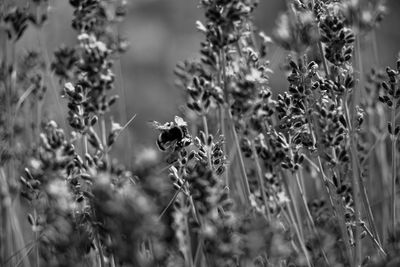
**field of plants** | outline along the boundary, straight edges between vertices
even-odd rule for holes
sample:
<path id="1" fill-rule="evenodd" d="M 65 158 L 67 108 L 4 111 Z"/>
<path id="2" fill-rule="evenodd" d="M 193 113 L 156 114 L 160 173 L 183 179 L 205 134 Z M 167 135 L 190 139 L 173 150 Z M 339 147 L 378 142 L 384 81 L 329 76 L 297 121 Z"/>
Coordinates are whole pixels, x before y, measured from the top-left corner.
<path id="1" fill-rule="evenodd" d="M 166 85 L 163 93 L 153 93 L 151 102 L 146 102 L 145 94 L 151 95 L 149 88 L 135 88 L 135 99 L 150 110 L 166 104 L 168 94 L 180 102 L 175 114 L 165 121 L 151 120 L 146 125 L 153 135 L 141 129 L 135 136 L 136 123 L 143 114 L 129 113 L 129 89 L 125 82 L 136 71 L 121 63 L 132 47 L 123 30 L 131 26 L 120 27 L 138 1 L 116 0 L 0 0 L 0 267 L 234 267 L 346 267 L 400 267 L 399 161 L 400 107 L 400 58 L 393 53 L 391 66 L 382 65 L 379 31 L 394 2 L 379 0 L 285 0 L 271 5 L 285 7 L 282 13 L 274 12 L 275 27 L 269 32 L 263 31 L 264 25 L 256 25 L 256 14 L 261 5 L 268 6 L 268 1 L 250 0 L 192 0 L 202 14 L 201 19 L 191 19 L 192 31 L 201 36 L 196 56 L 179 62 L 172 68 L 174 89 Z M 51 16 L 52 6 L 60 4 L 72 10 L 67 27 L 75 41 L 68 44 L 60 43 L 52 51 L 45 40 L 47 25 L 55 25 L 68 13 Z M 151 55 L 162 31 L 149 25 L 142 28 L 152 38 L 136 42 L 142 43 L 140 61 Z M 35 43 L 27 50 L 22 44 L 26 35 L 35 36 Z M 279 63 L 275 63 L 277 46 L 283 53 Z M 139 145 L 150 136 L 154 137 L 150 145 Z"/>

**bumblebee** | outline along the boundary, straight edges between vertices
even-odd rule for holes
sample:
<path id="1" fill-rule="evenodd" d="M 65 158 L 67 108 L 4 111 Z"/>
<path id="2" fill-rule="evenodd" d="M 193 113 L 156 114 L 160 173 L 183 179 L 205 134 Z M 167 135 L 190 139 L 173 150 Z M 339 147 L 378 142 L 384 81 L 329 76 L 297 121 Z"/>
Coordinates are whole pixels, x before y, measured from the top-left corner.
<path id="1" fill-rule="evenodd" d="M 176 116 L 174 122 L 170 122 L 163 124 L 156 122 L 152 123 L 160 132 L 156 142 L 158 147 L 161 151 L 165 151 L 169 148 L 175 146 L 175 148 L 181 148 L 187 146 L 191 143 L 191 138 L 188 132 L 187 127 L 187 123 L 180 117 Z"/>

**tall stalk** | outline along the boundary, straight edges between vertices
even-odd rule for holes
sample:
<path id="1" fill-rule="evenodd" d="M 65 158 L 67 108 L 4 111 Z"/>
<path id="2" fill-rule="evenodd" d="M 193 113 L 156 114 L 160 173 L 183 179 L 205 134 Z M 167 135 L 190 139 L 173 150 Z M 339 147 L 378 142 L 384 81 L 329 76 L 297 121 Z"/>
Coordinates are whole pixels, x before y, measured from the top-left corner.
<path id="1" fill-rule="evenodd" d="M 225 107 L 229 122 L 228 128 L 232 130 L 234 141 L 235 148 L 236 148 L 239 161 L 239 165 L 241 173 L 242 180 L 242 184 L 243 184 L 246 197 L 246 202 L 249 203 L 249 198 L 251 194 L 250 188 L 246 171 L 246 169 L 241 149 L 238 135 L 235 126 L 235 122 L 232 116 L 229 106 L 229 99 L 227 90 L 226 86 L 227 82 L 226 67 L 226 60 L 224 51 L 221 48 L 220 62 L 219 67 L 222 75 L 222 79 L 221 83 L 224 87 L 224 98 L 227 105 Z M 221 125 L 225 124 L 221 122 Z M 223 117 L 221 115 L 221 120 Z"/>
<path id="2" fill-rule="evenodd" d="M 260 187 L 260 191 L 262 198 L 264 206 L 264 209 L 266 213 L 268 221 L 271 221 L 271 215 L 269 209 L 268 201 L 266 197 L 266 192 L 264 184 L 262 170 L 260 164 L 259 159 L 254 142 L 254 140 L 251 145 L 253 155 L 256 167 L 258 182 L 258 186 Z"/>
<path id="3" fill-rule="evenodd" d="M 396 163 L 397 155 L 397 149 L 396 145 L 397 141 L 397 137 L 395 133 L 391 133 L 391 153 L 392 157 L 391 166 L 392 173 L 391 182 L 391 228 L 393 233 L 394 233 L 396 224 L 396 183 L 397 173 L 396 175 L 397 169 Z M 393 131 L 395 131 L 396 127 L 396 106 L 394 103 L 391 109 L 391 123 Z"/>

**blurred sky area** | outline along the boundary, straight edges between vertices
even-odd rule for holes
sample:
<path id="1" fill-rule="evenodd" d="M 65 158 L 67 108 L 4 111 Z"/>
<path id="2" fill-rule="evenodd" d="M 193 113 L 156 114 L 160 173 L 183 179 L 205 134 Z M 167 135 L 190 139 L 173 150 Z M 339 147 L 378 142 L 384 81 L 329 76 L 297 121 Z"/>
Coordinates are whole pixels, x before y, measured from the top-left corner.
<path id="1" fill-rule="evenodd" d="M 114 107 L 115 111 L 115 119 L 123 124 L 134 114 L 138 114 L 129 129 L 124 135 L 129 135 L 129 145 L 136 150 L 148 145 L 155 147 L 156 132 L 146 123 L 153 120 L 164 122 L 172 120 L 180 105 L 184 104 L 180 90 L 174 87 L 174 78 L 173 71 L 177 62 L 187 59 L 194 58 L 198 55 L 199 45 L 204 36 L 195 30 L 195 20 L 204 20 L 197 0 L 127 0 L 130 4 L 128 15 L 120 30 L 122 35 L 128 38 L 131 44 L 130 50 L 117 62 L 115 71 L 117 78 L 116 89 L 120 96 L 120 103 Z M 43 45 L 52 60 L 53 51 L 62 44 L 71 45 L 76 44 L 76 34 L 71 27 L 72 9 L 67 0 L 50 0 L 51 6 L 50 17 L 41 34 L 31 27 L 19 45 L 20 51 L 35 48 Z M 388 13 L 376 33 L 379 66 L 384 67 L 388 65 L 394 65 L 400 48 L 399 44 L 400 36 L 399 26 L 400 20 L 400 0 L 395 0 L 387 1 Z M 268 35 L 272 33 L 277 17 L 285 8 L 285 0 L 260 0 L 260 4 L 256 12 L 255 20 L 257 27 Z M 287 83 L 281 66 L 288 53 L 280 48 L 273 47 L 270 54 L 271 66 L 274 73 L 271 77 L 271 86 L 274 91 L 280 91 L 287 88 Z M 373 58 L 371 36 L 367 36 L 362 46 L 364 66 L 367 71 L 377 62 Z M 60 107 L 55 100 L 54 96 L 49 95 L 47 99 L 51 109 L 59 109 Z M 126 147 L 127 140 L 117 145 Z M 50 113 L 49 117 L 53 118 L 57 113 Z M 55 120 L 63 120 L 55 116 Z"/>

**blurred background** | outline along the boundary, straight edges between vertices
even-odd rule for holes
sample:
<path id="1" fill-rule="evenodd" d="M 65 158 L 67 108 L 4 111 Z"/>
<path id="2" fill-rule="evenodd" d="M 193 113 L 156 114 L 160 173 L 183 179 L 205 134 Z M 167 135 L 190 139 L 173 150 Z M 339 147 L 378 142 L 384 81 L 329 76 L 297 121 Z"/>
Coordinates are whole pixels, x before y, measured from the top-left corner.
<path id="1" fill-rule="evenodd" d="M 195 20 L 204 20 L 201 11 L 198 7 L 198 0 L 128 0 L 129 6 L 128 14 L 120 29 L 120 33 L 129 40 L 131 45 L 128 51 L 115 65 L 117 92 L 120 96 L 120 104 L 114 106 L 114 119 L 123 124 L 136 114 L 134 121 L 123 134 L 123 138 L 118 143 L 114 151 L 128 151 L 123 158 L 124 163 L 129 165 L 136 160 L 132 156 L 146 147 L 155 147 L 157 132 L 149 126 L 148 122 L 155 120 L 162 122 L 172 120 L 174 115 L 178 114 L 179 107 L 184 104 L 181 91 L 174 86 L 174 79 L 173 70 L 179 61 L 196 58 L 203 35 L 195 30 Z M 49 58 L 53 59 L 53 53 L 61 44 L 70 45 L 76 44 L 76 33 L 71 29 L 72 9 L 67 0 L 50 0 L 49 19 L 41 33 L 31 26 L 18 46 L 19 51 L 34 49 L 41 47 L 47 51 Z M 377 31 L 365 37 L 362 45 L 364 69 L 368 70 L 375 65 L 382 67 L 395 64 L 399 50 L 400 32 L 397 27 L 400 23 L 400 0 L 387 0 L 388 13 Z M 271 35 L 277 18 L 285 8 L 285 0 L 261 0 L 255 18 L 259 30 Z M 274 45 L 270 53 L 271 68 L 274 72 L 270 81 L 273 92 L 277 92 L 287 89 L 287 84 L 282 67 L 282 63 L 289 53 Z M 59 122 L 66 119 L 60 116 L 63 112 L 58 111 L 65 107 L 63 100 L 59 98 L 60 87 L 56 84 L 59 88 L 50 89 L 47 99 L 49 110 L 54 111 L 47 114 L 48 119 L 54 119 Z M 377 58 L 373 58 L 372 38 L 377 38 Z M 135 153 L 128 152 L 135 149 Z"/>

